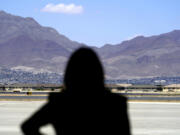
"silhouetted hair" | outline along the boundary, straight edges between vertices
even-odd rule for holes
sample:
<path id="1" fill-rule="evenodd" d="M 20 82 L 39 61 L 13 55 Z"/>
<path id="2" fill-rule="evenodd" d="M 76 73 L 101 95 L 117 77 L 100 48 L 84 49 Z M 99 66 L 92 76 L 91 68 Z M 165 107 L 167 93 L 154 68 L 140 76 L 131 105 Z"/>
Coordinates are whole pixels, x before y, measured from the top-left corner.
<path id="1" fill-rule="evenodd" d="M 80 48 L 72 54 L 66 68 L 64 80 L 64 84 L 66 89 L 69 90 L 76 89 L 76 93 L 79 92 L 91 92 L 89 91 L 86 90 L 93 87 L 92 91 L 95 90 L 99 89 L 100 90 L 104 88 L 104 75 L 102 66 L 98 57 L 92 49 L 88 48 Z M 82 89 L 87 89 L 85 90 Z M 97 90 L 96 92 L 98 92 Z"/>

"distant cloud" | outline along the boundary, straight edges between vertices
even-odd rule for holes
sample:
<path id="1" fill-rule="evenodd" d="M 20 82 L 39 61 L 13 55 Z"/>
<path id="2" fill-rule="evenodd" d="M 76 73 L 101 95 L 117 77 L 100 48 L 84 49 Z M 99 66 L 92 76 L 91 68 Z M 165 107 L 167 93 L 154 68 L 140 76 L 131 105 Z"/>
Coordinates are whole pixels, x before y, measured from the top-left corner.
<path id="1" fill-rule="evenodd" d="M 62 3 L 58 4 L 54 5 L 56 4 L 50 4 L 52 3 L 48 4 L 42 9 L 40 10 L 43 12 L 59 13 L 70 14 L 79 14 L 83 12 L 83 8 L 80 4 L 79 6 L 74 4 L 67 4 L 67 5 Z"/>

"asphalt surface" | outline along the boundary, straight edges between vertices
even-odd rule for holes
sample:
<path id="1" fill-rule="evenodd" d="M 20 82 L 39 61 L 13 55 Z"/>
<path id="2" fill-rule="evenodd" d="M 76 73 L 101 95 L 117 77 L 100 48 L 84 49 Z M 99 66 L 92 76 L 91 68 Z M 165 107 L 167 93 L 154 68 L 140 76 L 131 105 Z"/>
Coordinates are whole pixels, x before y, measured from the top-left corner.
<path id="1" fill-rule="evenodd" d="M 135 97 L 128 97 L 128 100 L 145 101 L 147 100 L 148 101 L 171 101 L 171 102 L 175 101 L 180 102 L 180 97 L 170 96 L 161 97 L 159 96 L 155 97 L 149 96 L 139 96 Z"/>
<path id="2" fill-rule="evenodd" d="M 155 102 L 157 103 L 151 102 L 147 102 L 143 103 L 143 102 L 134 103 L 133 102 L 129 104 L 129 112 L 131 121 L 132 131 L 133 135 L 180 135 L 180 103 L 163 103 Z"/>
<path id="3" fill-rule="evenodd" d="M 144 96 L 140 95 L 138 95 L 134 96 L 136 95 L 132 96 L 125 95 L 123 96 L 128 96 L 126 97 L 130 100 L 141 101 L 173 101 L 171 102 L 175 101 L 180 102 L 180 96 L 156 96 L 142 95 Z M 0 95 L 0 99 L 1 101 L 4 100 L 14 100 L 12 101 L 17 100 L 47 100 L 48 98 L 48 94 L 33 94 L 28 96 L 27 94 L 12 94 L 8 95 Z"/>
<path id="4" fill-rule="evenodd" d="M 9 94 L 13 95 L 17 94 L 22 95 L 27 95 L 27 92 L 23 91 L 24 92 L 0 92 L 0 94 Z M 32 92 L 32 95 L 35 95 L 48 94 L 52 92 L 46 92 L 39 91 L 35 92 Z"/>
<path id="5" fill-rule="evenodd" d="M 157 93 L 153 92 L 155 93 L 120 93 L 123 95 L 128 95 L 128 96 L 132 95 L 136 95 L 149 96 L 156 96 L 167 95 L 171 95 L 167 93 L 168 94 L 162 93 Z M 13 95 L 17 94 L 22 95 L 27 95 L 27 92 L 24 91 L 20 92 L 4 91 L 0 91 L 0 94 L 9 94 Z M 52 92 L 42 91 L 34 91 L 33 90 L 32 95 L 41 95 L 42 93 L 42 95 L 46 94 L 50 94 Z M 180 96 L 180 93 L 179 94 Z"/>
<path id="6" fill-rule="evenodd" d="M 173 103 L 161 102 L 163 103 L 155 102 L 132 102 L 128 103 L 129 110 L 129 114 L 132 131 L 132 135 L 180 135 L 180 103 Z M 1 101 L 0 104 L 0 135 L 20 135 L 22 134 L 20 128 L 21 123 L 26 119 L 41 106 L 47 101 Z M 48 134 L 49 135 L 53 135 L 55 134 L 53 129 L 51 125 L 42 128 L 41 131 Z"/>

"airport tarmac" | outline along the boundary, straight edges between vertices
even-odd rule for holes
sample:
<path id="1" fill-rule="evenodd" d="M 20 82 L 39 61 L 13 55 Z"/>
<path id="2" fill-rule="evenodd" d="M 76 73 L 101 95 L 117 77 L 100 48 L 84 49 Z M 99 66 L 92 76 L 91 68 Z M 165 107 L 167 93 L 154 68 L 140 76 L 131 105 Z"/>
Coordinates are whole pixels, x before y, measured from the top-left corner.
<path id="1" fill-rule="evenodd" d="M 129 108 L 130 124 L 131 122 L 132 131 L 132 135 L 154 135 L 152 134 L 159 135 L 179 135 L 180 133 L 180 103 L 156 102 L 132 102 L 128 103 Z M 36 110 L 46 102 L 47 101 L 0 101 L 0 134 L 3 135 L 21 135 L 20 126 L 23 121 L 27 118 Z M 42 127 L 42 132 L 45 132 L 50 135 L 54 135 L 55 134 L 53 128 L 49 125 L 43 128 Z"/>
<path id="2" fill-rule="evenodd" d="M 148 101 L 157 102 L 155 101 L 164 102 L 166 101 L 171 102 L 180 102 L 180 96 L 127 96 L 128 100 L 133 101 Z M 25 95 L 0 95 L 0 101 L 35 101 L 46 100 L 48 99 L 48 95 L 29 95 L 31 96 Z"/>

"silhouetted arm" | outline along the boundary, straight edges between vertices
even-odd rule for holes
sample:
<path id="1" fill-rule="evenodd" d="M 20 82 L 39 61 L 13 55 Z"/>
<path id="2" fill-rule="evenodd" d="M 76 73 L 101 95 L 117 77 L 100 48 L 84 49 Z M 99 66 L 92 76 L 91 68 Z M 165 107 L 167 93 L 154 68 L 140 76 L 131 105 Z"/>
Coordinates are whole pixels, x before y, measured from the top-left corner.
<path id="1" fill-rule="evenodd" d="M 51 103 L 48 103 L 41 108 L 41 109 L 31 116 L 31 118 L 30 118 L 23 123 L 21 128 L 22 128 L 23 133 L 26 135 L 40 135 L 40 134 L 39 130 L 41 126 L 48 124 L 50 121 L 50 114 L 49 116 L 50 112 L 49 113 L 50 109 L 51 111 L 50 106 L 49 104 Z"/>

